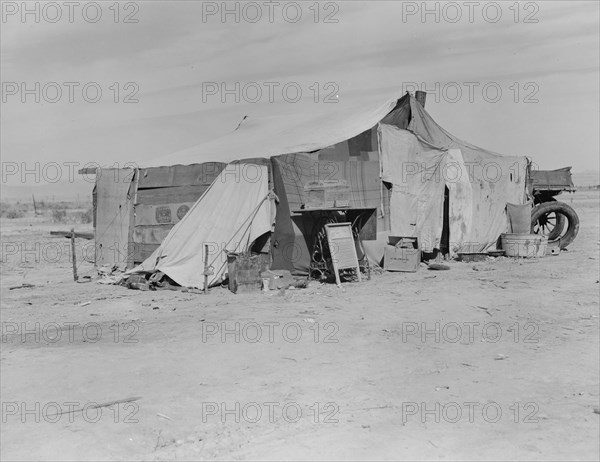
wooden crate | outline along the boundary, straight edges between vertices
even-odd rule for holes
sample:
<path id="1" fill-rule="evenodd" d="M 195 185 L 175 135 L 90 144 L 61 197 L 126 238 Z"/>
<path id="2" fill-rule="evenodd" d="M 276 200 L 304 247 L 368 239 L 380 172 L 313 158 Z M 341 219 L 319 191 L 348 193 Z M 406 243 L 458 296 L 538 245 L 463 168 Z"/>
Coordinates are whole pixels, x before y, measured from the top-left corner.
<path id="1" fill-rule="evenodd" d="M 269 254 L 249 255 L 228 254 L 228 274 L 229 282 L 228 286 L 231 292 L 238 293 L 259 292 L 262 287 L 262 282 L 261 273 L 267 269 L 269 264 Z"/>

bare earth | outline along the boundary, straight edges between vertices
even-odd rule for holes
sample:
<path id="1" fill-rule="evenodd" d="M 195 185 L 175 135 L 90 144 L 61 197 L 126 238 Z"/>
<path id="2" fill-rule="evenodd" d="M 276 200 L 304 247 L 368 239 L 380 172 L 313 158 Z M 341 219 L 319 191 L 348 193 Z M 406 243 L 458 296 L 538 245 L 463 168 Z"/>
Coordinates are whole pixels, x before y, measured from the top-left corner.
<path id="1" fill-rule="evenodd" d="M 2 328 L 1 371 L 2 414 L 1 453 L 2 460 L 529 460 L 599 460 L 599 370 L 599 193 L 584 191 L 564 198 L 581 216 L 581 233 L 565 253 L 536 260 L 499 259 L 481 263 L 450 263 L 451 271 L 428 271 L 424 264 L 417 273 L 378 273 L 368 282 L 343 284 L 343 289 L 312 283 L 309 288 L 242 296 L 217 287 L 208 296 L 171 291 L 139 292 L 116 286 L 73 282 L 66 239 L 49 237 L 49 230 L 70 228 L 30 218 L 2 220 L 1 307 Z M 135 397 L 140 399 L 97 409 L 91 405 Z M 13 244 L 27 245 L 31 252 L 16 252 Z M 90 273 L 93 265 L 84 262 L 79 273 Z M 34 288 L 7 289 L 24 283 L 35 284 Z M 56 246 L 63 248 L 63 255 L 56 259 Z"/>

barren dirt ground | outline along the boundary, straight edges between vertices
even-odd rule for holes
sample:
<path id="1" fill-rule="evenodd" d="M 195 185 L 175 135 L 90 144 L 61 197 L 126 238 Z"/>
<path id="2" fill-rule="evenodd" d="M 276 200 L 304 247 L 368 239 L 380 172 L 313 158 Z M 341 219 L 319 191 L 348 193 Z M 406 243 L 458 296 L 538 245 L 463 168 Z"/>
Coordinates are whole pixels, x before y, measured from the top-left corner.
<path id="1" fill-rule="evenodd" d="M 566 253 L 535 260 L 500 259 L 476 263 L 450 262 L 451 271 L 429 271 L 423 264 L 417 273 L 383 273 L 361 283 L 347 283 L 342 286 L 311 284 L 309 288 L 242 296 L 217 287 L 208 296 L 169 291 L 143 292 L 93 283 L 73 283 L 66 239 L 49 237 L 49 230 L 68 228 L 31 218 L 2 220 L 1 307 L 2 328 L 1 375 L 2 412 L 1 451 L 2 460 L 403 460 L 599 460 L 599 345 L 599 193 L 581 192 L 565 198 L 580 213 L 581 231 Z M 134 397 L 141 399 L 98 409 L 93 404 Z M 22 283 L 31 283 L 36 287 L 8 290 Z M 79 267 L 82 274 L 93 270 L 87 262 Z M 15 251 L 14 245 L 28 245 L 29 252 Z M 57 246 L 64 252 L 57 258 Z"/>

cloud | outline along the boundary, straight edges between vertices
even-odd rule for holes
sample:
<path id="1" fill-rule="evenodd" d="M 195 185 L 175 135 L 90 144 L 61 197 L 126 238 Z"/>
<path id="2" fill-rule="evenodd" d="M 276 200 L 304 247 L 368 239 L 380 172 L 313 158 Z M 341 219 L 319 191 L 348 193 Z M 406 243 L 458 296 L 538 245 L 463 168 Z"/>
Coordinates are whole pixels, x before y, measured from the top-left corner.
<path id="1" fill-rule="evenodd" d="M 540 8 L 535 15 L 538 23 L 524 23 L 526 11 L 523 3 L 519 4 L 519 21 L 514 22 L 512 3 L 502 3 L 502 20 L 495 24 L 483 19 L 479 10 L 472 24 L 464 17 L 457 23 L 416 15 L 402 17 L 402 10 L 422 2 L 339 2 L 334 17 L 338 23 L 324 23 L 324 3 L 319 4 L 319 21 L 315 22 L 313 3 L 303 3 L 303 18 L 295 24 L 279 17 L 272 23 L 262 21 L 257 23 L 226 21 L 215 15 L 202 22 L 202 2 L 140 2 L 136 25 L 105 20 L 92 25 L 83 21 L 35 24 L 12 21 L 2 24 L 1 39 L 3 81 L 34 82 L 96 81 L 104 88 L 105 99 L 93 105 L 80 100 L 73 104 L 22 103 L 15 96 L 2 106 L 2 156 L 11 159 L 36 159 L 43 155 L 62 160 L 75 158 L 117 160 L 126 154 L 133 160 L 169 153 L 223 134 L 245 114 L 288 114 L 298 111 L 327 111 L 321 104 L 311 104 L 310 84 L 333 82 L 339 87 L 340 104 L 371 101 L 388 97 L 391 91 L 402 91 L 403 83 L 415 82 L 433 89 L 436 82 L 500 82 L 509 96 L 511 83 L 537 82 L 542 96 L 538 104 L 527 108 L 509 101 L 494 106 L 482 100 L 459 105 L 428 97 L 428 109 L 458 135 L 500 152 L 534 152 L 541 146 L 553 148 L 544 132 L 564 132 L 566 137 L 590 133 L 572 160 L 583 169 L 597 167 L 598 137 L 594 114 L 598 112 L 597 84 L 599 75 L 598 2 L 528 2 Z M 298 104 L 252 104 L 202 100 L 202 82 L 246 83 L 268 81 L 299 82 L 305 90 L 305 100 Z M 137 105 L 113 104 L 110 86 L 117 81 L 123 97 L 123 83 L 135 82 L 139 88 Z M 562 119 L 548 120 L 547 115 L 559 107 L 572 115 L 567 127 Z M 103 3 L 108 20 L 112 3 Z M 522 128 L 536 119 L 534 131 Z M 512 133 L 510 141 L 498 133 Z M 561 163 L 558 154 L 552 162 Z"/>

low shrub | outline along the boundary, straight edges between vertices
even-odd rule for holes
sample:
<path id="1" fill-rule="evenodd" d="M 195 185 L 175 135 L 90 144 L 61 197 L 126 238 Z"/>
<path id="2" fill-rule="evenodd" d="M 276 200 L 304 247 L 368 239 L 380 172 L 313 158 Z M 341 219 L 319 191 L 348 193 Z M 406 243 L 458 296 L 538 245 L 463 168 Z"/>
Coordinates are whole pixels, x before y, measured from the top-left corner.
<path id="1" fill-rule="evenodd" d="M 54 222 L 60 223 L 64 223 L 66 220 L 66 211 L 62 209 L 54 209 L 52 212 L 52 218 Z"/>
<path id="2" fill-rule="evenodd" d="M 8 210 L 4 216 L 5 218 L 10 219 L 22 218 L 24 215 L 24 211 L 16 208 L 11 208 L 13 209 Z"/>
<path id="3" fill-rule="evenodd" d="M 90 208 L 85 211 L 76 213 L 76 221 L 83 224 L 88 224 L 92 222 L 93 220 L 93 208 Z"/>
<path id="4" fill-rule="evenodd" d="M 21 218 L 25 215 L 25 211 L 23 207 L 19 204 L 14 205 L 6 203 L 0 203 L 0 217 L 10 219 Z"/>

